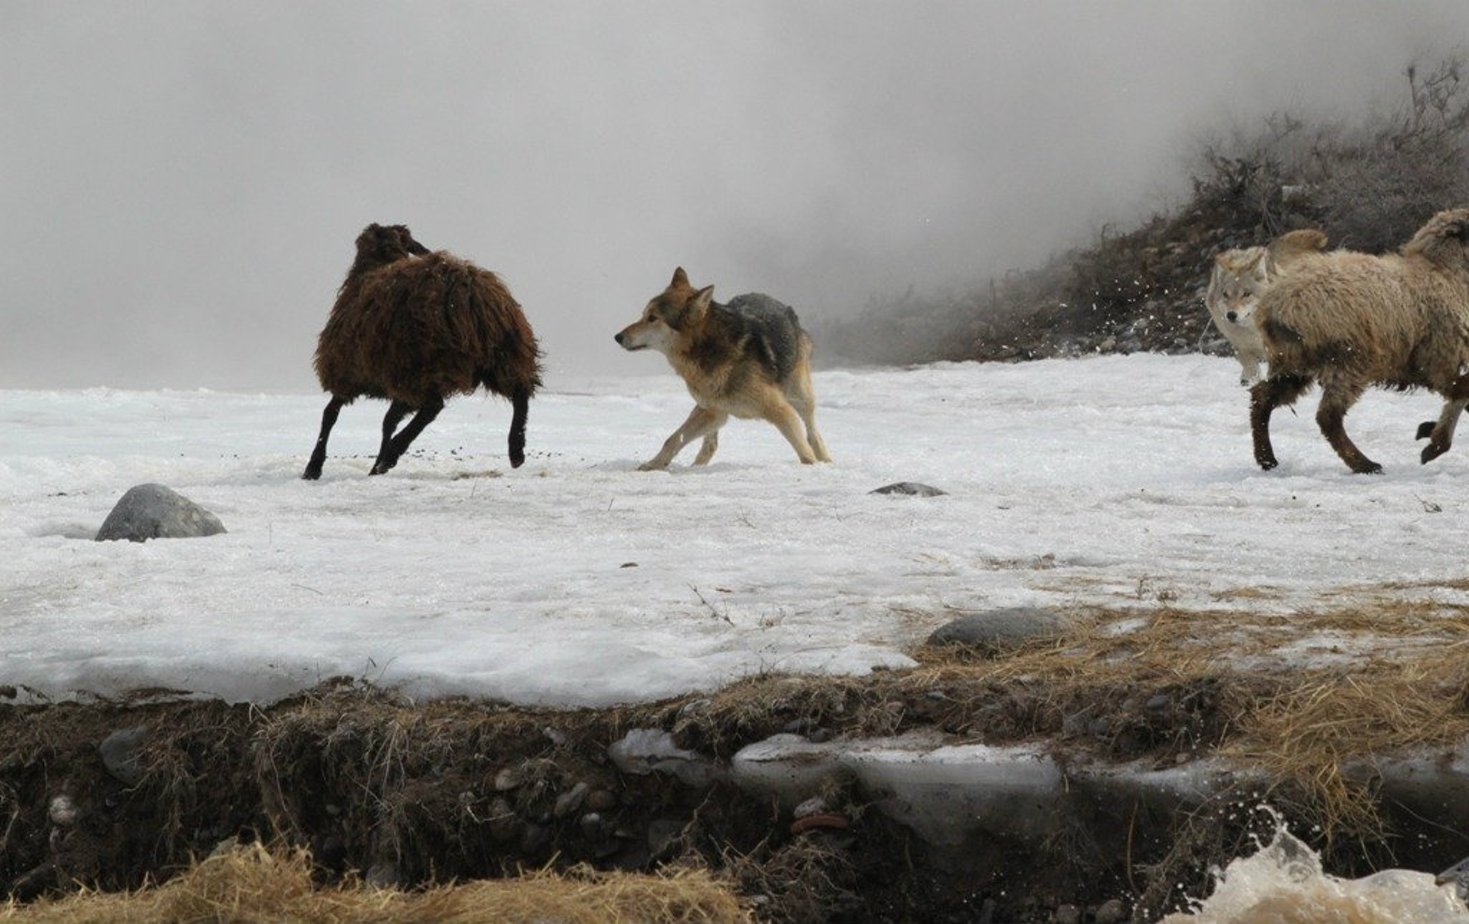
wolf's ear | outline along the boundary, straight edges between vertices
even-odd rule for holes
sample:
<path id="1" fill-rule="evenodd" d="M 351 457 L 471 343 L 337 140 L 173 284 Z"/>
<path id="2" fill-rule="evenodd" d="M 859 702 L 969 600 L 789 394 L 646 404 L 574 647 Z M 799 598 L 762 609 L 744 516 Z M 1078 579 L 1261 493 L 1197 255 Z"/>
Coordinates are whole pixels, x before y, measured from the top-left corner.
<path id="1" fill-rule="evenodd" d="M 686 306 L 683 319 L 685 324 L 696 324 L 701 322 L 704 318 L 712 301 L 714 287 L 711 285 L 699 290 Z"/>
<path id="2" fill-rule="evenodd" d="M 690 283 L 684 269 L 680 266 L 675 269 L 670 286 L 673 287 L 689 287 Z"/>

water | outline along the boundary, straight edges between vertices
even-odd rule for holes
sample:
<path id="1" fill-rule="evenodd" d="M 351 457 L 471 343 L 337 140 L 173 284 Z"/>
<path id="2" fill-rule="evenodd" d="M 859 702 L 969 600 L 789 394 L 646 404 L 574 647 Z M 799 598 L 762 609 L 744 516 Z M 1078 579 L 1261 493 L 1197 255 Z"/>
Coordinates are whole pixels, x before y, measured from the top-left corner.
<path id="1" fill-rule="evenodd" d="M 1344 879 L 1324 873 L 1319 856 L 1279 824 L 1271 841 L 1254 854 L 1236 859 L 1217 875 L 1213 894 L 1189 912 L 1174 913 L 1163 919 L 1164 924 L 1450 924 L 1469 923 L 1469 909 L 1457 898 L 1452 885 L 1436 886 L 1434 874 L 1393 868 L 1358 879 Z"/>

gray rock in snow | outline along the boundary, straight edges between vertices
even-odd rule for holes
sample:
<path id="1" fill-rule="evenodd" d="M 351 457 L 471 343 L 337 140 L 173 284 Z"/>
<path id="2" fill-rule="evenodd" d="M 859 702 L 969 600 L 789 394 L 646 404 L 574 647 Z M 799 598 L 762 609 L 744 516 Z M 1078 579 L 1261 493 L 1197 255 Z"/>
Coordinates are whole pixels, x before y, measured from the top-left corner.
<path id="1" fill-rule="evenodd" d="M 1025 607 L 1016 607 L 971 614 L 952 621 L 935 630 L 928 638 L 929 645 L 956 645 L 980 648 L 989 651 L 1008 651 L 1029 640 L 1057 635 L 1069 627 L 1070 621 L 1062 614 L 1052 609 Z"/>
<path id="2" fill-rule="evenodd" d="M 156 538 L 190 538 L 207 536 L 227 532 L 220 520 L 207 510 L 163 485 L 146 483 L 129 489 L 117 503 L 102 525 L 96 537 L 97 541 L 125 539 L 138 542 Z"/>
<path id="3" fill-rule="evenodd" d="M 874 489 L 868 493 L 877 494 L 899 494 L 903 495 L 927 497 L 946 495 L 948 492 L 926 484 L 905 481 L 890 484 Z"/>

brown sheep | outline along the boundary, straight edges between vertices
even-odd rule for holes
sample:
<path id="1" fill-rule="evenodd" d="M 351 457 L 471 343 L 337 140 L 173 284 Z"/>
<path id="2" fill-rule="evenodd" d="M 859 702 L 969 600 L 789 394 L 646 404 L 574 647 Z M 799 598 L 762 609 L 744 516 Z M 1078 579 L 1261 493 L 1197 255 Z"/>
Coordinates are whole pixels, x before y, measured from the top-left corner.
<path id="1" fill-rule="evenodd" d="M 510 400 L 513 408 L 509 439 L 509 459 L 514 468 L 524 462 L 524 435 L 529 400 L 541 383 L 540 354 L 533 331 L 515 300 L 495 274 L 445 252 L 431 252 L 416 241 L 406 227 L 371 224 L 356 238 L 356 258 L 340 289 L 315 353 L 315 367 L 321 386 L 333 396 L 323 412 L 320 434 L 302 478 L 319 479 L 325 459 L 328 437 L 342 406 L 363 395 L 392 402 L 383 421 L 381 447 L 370 475 L 390 471 L 415 438 L 438 415 L 448 395 L 472 393 L 481 386 Z M 410 410 L 417 413 L 396 436 L 394 430 Z"/>
<path id="2" fill-rule="evenodd" d="M 1355 473 L 1378 473 L 1382 467 L 1365 456 L 1348 437 L 1342 424 L 1346 412 L 1370 385 L 1403 389 L 1428 388 L 1447 400 L 1437 427 L 1430 425 L 1433 440 L 1421 455 L 1424 463 L 1447 450 L 1459 409 L 1469 400 L 1469 233 L 1469 209 L 1454 209 L 1434 215 L 1398 253 L 1378 257 L 1348 251 L 1301 257 L 1289 273 L 1262 293 L 1257 314 L 1272 373 L 1251 390 L 1251 424 L 1256 462 L 1267 471 L 1278 464 L 1269 439 L 1269 419 L 1274 408 L 1290 404 L 1316 380 L 1322 385 L 1322 397 L 1315 419 L 1329 443 Z"/>

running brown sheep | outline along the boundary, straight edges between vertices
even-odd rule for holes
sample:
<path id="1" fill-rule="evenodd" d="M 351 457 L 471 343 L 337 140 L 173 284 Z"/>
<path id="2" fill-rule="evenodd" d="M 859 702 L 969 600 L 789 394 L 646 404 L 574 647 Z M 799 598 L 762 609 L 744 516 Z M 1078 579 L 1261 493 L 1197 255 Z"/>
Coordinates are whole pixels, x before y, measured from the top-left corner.
<path id="1" fill-rule="evenodd" d="M 332 396 L 322 415 L 321 431 L 302 478 L 319 479 L 326 456 L 327 441 L 341 407 L 362 395 L 391 401 L 383 422 L 381 448 L 370 474 L 387 472 L 438 413 L 449 395 L 474 393 L 480 386 L 511 401 L 513 410 L 508 442 L 511 466 L 518 467 L 524 462 L 524 441 L 528 402 L 541 383 L 538 344 L 521 309 L 497 275 L 443 251 L 431 252 L 416 241 L 406 227 L 371 224 L 356 238 L 357 256 L 340 289 L 315 353 L 315 368 L 322 387 Z M 395 435 L 394 430 L 411 410 L 415 416 Z"/>
<path id="2" fill-rule="evenodd" d="M 1268 434 L 1272 410 L 1291 403 L 1316 380 L 1323 390 L 1315 419 L 1328 442 L 1354 473 L 1377 473 L 1382 467 L 1364 455 L 1346 434 L 1343 423 L 1346 412 L 1370 385 L 1403 389 L 1426 388 L 1443 396 L 1446 402 L 1438 424 L 1424 424 L 1431 441 L 1420 456 L 1424 463 L 1448 450 L 1457 416 L 1469 398 L 1469 218 L 1469 208 L 1439 212 L 1396 254 L 1378 256 L 1342 251 L 1301 257 L 1289 273 L 1262 293 L 1256 314 L 1270 365 L 1270 377 L 1251 389 L 1251 424 L 1256 462 L 1266 470 L 1278 465 Z"/>

